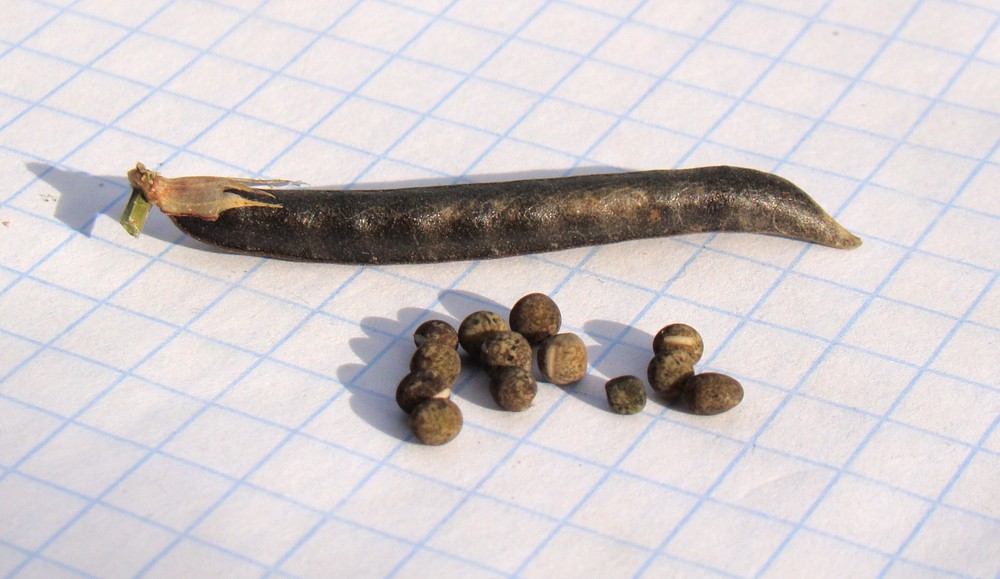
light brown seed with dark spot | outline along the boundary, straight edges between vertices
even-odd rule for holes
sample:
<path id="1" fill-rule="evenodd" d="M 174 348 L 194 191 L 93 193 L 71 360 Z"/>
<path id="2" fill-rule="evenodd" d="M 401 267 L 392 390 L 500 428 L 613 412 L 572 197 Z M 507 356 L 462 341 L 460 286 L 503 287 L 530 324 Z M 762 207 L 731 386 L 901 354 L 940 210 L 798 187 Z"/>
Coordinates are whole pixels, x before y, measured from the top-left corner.
<path id="1" fill-rule="evenodd" d="M 629 415 L 638 413 L 645 407 L 647 400 L 645 385 L 640 378 L 633 376 L 621 376 L 610 380 L 606 383 L 605 388 L 610 408 L 617 414 Z"/>
<path id="2" fill-rule="evenodd" d="M 423 402 L 416 407 L 410 415 L 409 425 L 416 438 L 421 442 L 427 445 L 435 446 L 444 444 L 454 439 L 460 433 L 463 423 L 463 417 L 460 409 L 453 401 L 446 399 L 433 398 Z"/>
<path id="3" fill-rule="evenodd" d="M 523 335 L 532 346 L 538 345 L 542 340 L 557 333 L 561 325 L 561 313 L 555 302 L 545 294 L 537 293 L 532 293 L 521 298 L 512 308 L 509 316 L 511 329 Z"/>
<path id="4" fill-rule="evenodd" d="M 532 364 L 532 352 L 530 344 L 521 334 L 511 331 L 496 332 L 486 337 L 481 346 L 480 353 L 480 361 L 491 375 L 505 368 L 512 367 L 522 368 L 530 372 Z"/>
<path id="5" fill-rule="evenodd" d="M 586 347 L 582 339 L 574 333 L 561 333 L 547 338 L 540 343 L 537 351 L 539 370 L 544 380 L 553 384 L 561 386 L 568 385 L 580 380 L 585 376 L 588 364 Z"/>
<path id="6" fill-rule="evenodd" d="M 416 372 L 422 370 L 436 372 L 444 376 L 450 386 L 455 382 L 461 370 L 461 359 L 457 351 L 450 345 L 444 342 L 428 342 L 415 351 L 410 362 L 410 372 Z"/>
<path id="7" fill-rule="evenodd" d="M 406 413 L 411 413 L 416 406 L 429 399 L 436 398 L 447 398 L 451 395 L 450 382 L 440 373 L 428 371 L 417 371 L 406 375 L 397 386 L 395 398 L 398 405 Z"/>
<path id="8" fill-rule="evenodd" d="M 510 411 L 522 411 L 530 407 L 537 393 L 537 382 L 529 371 L 516 367 L 509 367 L 501 370 L 492 376 L 490 384 L 490 391 L 494 400 L 502 409 Z"/>
<path id="9" fill-rule="evenodd" d="M 704 347 L 703 340 L 699 333 L 692 327 L 685 324 L 678 323 L 668 325 L 660 330 L 654 338 L 652 346 L 654 354 L 663 354 L 673 351 L 682 351 L 688 354 L 692 365 L 696 364 L 702 356 Z"/>
<path id="10" fill-rule="evenodd" d="M 454 349 L 458 349 L 458 334 L 452 325 L 442 320 L 434 320 L 424 321 L 414 332 L 414 340 L 415 344 L 418 348 L 427 343 L 444 343 Z"/>
<path id="11" fill-rule="evenodd" d="M 458 330 L 458 339 L 462 347 L 474 361 L 478 361 L 482 342 L 492 333 L 509 330 L 508 326 L 501 316 L 493 312 L 487 311 L 478 311 L 469 315 L 462 321 Z"/>
<path id="12" fill-rule="evenodd" d="M 648 366 L 647 377 L 651 388 L 663 397 L 666 402 L 673 403 L 677 401 L 683 392 L 682 387 L 683 382 L 695 373 L 688 353 L 681 351 L 672 351 L 665 354 L 655 354 Z"/>
<path id="13" fill-rule="evenodd" d="M 713 415 L 723 413 L 737 406 L 743 399 L 744 391 L 740 383 L 731 377 L 717 373 L 708 372 L 695 375 L 688 379 L 684 384 L 685 396 L 690 413 L 701 415 Z"/>

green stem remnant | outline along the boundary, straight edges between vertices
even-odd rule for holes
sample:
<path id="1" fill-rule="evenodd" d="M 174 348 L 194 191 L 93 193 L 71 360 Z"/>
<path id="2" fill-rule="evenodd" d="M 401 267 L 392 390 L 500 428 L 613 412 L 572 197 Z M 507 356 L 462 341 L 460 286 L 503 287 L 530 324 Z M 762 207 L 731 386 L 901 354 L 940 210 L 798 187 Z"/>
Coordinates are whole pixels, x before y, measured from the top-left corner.
<path id="1" fill-rule="evenodd" d="M 210 244 L 240 253 L 293 260 L 361 264 L 424 263 L 504 257 L 631 240 L 703 232 L 744 232 L 777 235 L 844 249 L 857 247 L 862 241 L 842 227 L 802 190 L 779 176 L 751 169 L 721 166 L 691 169 L 633 172 L 510 181 L 360 191 L 263 188 L 290 185 L 288 181 L 235 179 L 219 177 L 188 177 L 168 179 L 138 164 L 128 175 L 134 191 L 121 222 L 133 236 L 141 229 L 144 210 L 137 196 L 161 209 L 185 234 Z"/>

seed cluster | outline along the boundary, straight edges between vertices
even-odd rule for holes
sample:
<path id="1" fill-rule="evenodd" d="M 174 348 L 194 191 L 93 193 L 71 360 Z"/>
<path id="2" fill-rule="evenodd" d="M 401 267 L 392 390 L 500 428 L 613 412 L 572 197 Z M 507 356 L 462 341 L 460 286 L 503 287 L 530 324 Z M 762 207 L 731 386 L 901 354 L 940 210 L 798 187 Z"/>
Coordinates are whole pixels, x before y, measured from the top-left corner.
<path id="1" fill-rule="evenodd" d="M 489 377 L 489 391 L 496 404 L 504 410 L 518 412 L 530 408 L 538 391 L 538 383 L 532 372 L 534 358 L 541 380 L 560 386 L 569 386 L 585 377 L 588 366 L 587 350 L 579 335 L 560 331 L 562 314 L 554 301 L 544 294 L 534 293 L 521 298 L 510 311 L 509 323 L 493 311 L 477 311 L 464 318 L 457 331 L 443 320 L 430 320 L 420 325 L 413 335 L 417 349 L 411 358 L 410 371 L 397 386 L 396 402 L 409 416 L 409 425 L 418 441 L 428 445 L 440 445 L 453 440 L 461 430 L 463 420 L 461 410 L 451 399 L 452 387 L 461 370 L 461 359 L 457 351 L 459 344 L 471 359 L 483 367 Z M 701 335 L 691 326 L 677 323 L 663 327 L 652 340 L 653 356 L 647 368 L 648 384 L 669 405 L 685 408 L 694 415 L 714 415 L 730 410 L 743 400 L 743 388 L 734 378 L 716 373 L 695 373 L 694 366 L 702 357 L 704 345 Z M 609 406 L 615 414 L 629 415 L 641 412 L 647 403 L 646 386 L 640 378 L 629 375 L 610 379 L 605 386 Z"/>

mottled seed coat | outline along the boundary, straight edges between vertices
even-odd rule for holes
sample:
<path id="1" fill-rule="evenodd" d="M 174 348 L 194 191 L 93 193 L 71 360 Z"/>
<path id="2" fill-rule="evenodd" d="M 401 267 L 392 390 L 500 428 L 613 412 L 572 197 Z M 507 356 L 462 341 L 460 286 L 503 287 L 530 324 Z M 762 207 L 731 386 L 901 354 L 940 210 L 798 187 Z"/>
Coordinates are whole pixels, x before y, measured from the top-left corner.
<path id="1" fill-rule="evenodd" d="M 532 350 L 530 344 L 521 334 L 512 331 L 494 332 L 486 337 L 481 346 L 479 358 L 487 372 L 491 375 L 505 368 L 514 367 L 530 371 L 532 366 Z"/>
<path id="2" fill-rule="evenodd" d="M 582 339 L 574 333 L 561 333 L 547 338 L 540 343 L 537 351 L 538 367 L 544 381 L 561 386 L 572 384 L 580 380 L 585 376 L 588 364 L 586 348 Z"/>
<path id="3" fill-rule="evenodd" d="M 414 332 L 414 340 L 415 344 L 418 348 L 429 342 L 442 343 L 448 345 L 454 349 L 458 349 L 458 337 L 457 332 L 452 325 L 442 320 L 434 320 L 424 321 Z"/>
<path id="4" fill-rule="evenodd" d="M 662 396 L 667 403 L 675 403 L 683 393 L 682 385 L 686 379 L 695 374 L 688 353 L 681 351 L 672 351 L 665 354 L 654 355 L 647 368 L 647 378 L 652 389 Z"/>
<path id="5" fill-rule="evenodd" d="M 655 354 L 664 354 L 674 351 L 680 351 L 688 354 L 692 365 L 697 363 L 702 357 L 704 346 L 702 337 L 694 328 L 685 324 L 677 323 L 666 326 L 659 331 L 654 338 L 652 347 Z"/>
<path id="6" fill-rule="evenodd" d="M 496 332 L 509 331 L 509 326 L 499 314 L 489 311 L 477 311 L 464 318 L 458 330 L 458 336 L 460 344 L 473 360 L 478 361 L 483 341 L 490 335 Z"/>
<path id="7" fill-rule="evenodd" d="M 409 423 L 412 432 L 419 441 L 427 445 L 435 446 L 444 444 L 454 439 L 460 432 L 463 425 L 463 418 L 460 408 L 452 401 L 448 399 L 433 398 L 420 403 L 410 414 Z"/>
<path id="8" fill-rule="evenodd" d="M 523 297 L 512 307 L 509 317 L 511 329 L 523 335 L 532 346 L 538 345 L 541 341 L 550 336 L 558 333 L 561 325 L 561 313 L 557 305 L 549 296 L 539 293 L 533 293 Z"/>
<path id="9" fill-rule="evenodd" d="M 397 386 L 395 398 L 398 405 L 406 413 L 411 413 L 416 406 L 425 401 L 432 398 L 448 398 L 451 394 L 450 383 L 443 374 L 427 371 L 420 371 L 407 374 Z"/>
<path id="10" fill-rule="evenodd" d="M 518 367 L 508 367 L 497 372 L 491 377 L 490 390 L 493 399 L 502 409 L 510 411 L 522 411 L 530 407 L 537 393 L 537 382 L 529 371 Z"/>
<path id="11" fill-rule="evenodd" d="M 647 397 L 645 385 L 640 378 L 633 376 L 621 376 L 608 381 L 605 386 L 606 393 L 610 408 L 616 414 L 628 415 L 635 414 L 643 410 L 647 401 Z"/>
<path id="12" fill-rule="evenodd" d="M 707 372 L 695 375 L 687 379 L 683 387 L 688 408 L 691 413 L 699 415 L 713 415 L 725 412 L 735 407 L 742 401 L 744 394 L 743 386 L 736 380 L 723 374 Z"/>
<path id="13" fill-rule="evenodd" d="M 461 372 L 461 359 L 457 351 L 449 344 L 442 342 L 429 342 L 421 346 L 414 352 L 410 362 L 410 372 L 416 372 L 422 370 L 434 372 L 444 376 L 449 386 L 455 382 Z"/>

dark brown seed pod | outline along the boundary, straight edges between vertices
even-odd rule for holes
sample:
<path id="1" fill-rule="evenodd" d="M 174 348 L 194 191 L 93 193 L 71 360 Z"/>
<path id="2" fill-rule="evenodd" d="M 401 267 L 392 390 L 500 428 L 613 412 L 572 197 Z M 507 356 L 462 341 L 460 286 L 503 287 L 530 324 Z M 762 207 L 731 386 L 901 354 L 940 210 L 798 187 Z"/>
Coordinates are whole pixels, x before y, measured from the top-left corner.
<path id="1" fill-rule="evenodd" d="M 410 362 L 410 372 L 417 372 L 422 370 L 434 372 L 443 376 L 450 387 L 456 380 L 461 370 L 461 359 L 458 353 L 451 345 L 441 342 L 429 342 L 418 348 L 414 353 Z"/>
<path id="2" fill-rule="evenodd" d="M 539 370 L 544 380 L 553 384 L 561 386 L 572 384 L 580 380 L 585 376 L 588 364 L 586 348 L 582 339 L 574 333 L 560 333 L 545 339 L 539 345 L 537 353 Z"/>
<path id="3" fill-rule="evenodd" d="M 608 381 L 605 386 L 606 393 L 610 408 L 616 414 L 628 415 L 635 414 L 643 410 L 647 401 L 646 388 L 641 379 L 635 376 L 621 376 Z"/>
<path id="4" fill-rule="evenodd" d="M 541 341 L 550 336 L 558 333 L 561 325 L 561 313 L 557 305 L 549 296 L 539 293 L 532 293 L 521 298 L 512 308 L 509 317 L 511 329 L 523 335 L 532 346 L 538 345 Z"/>
<path id="5" fill-rule="evenodd" d="M 708 372 L 691 376 L 684 384 L 685 396 L 690 413 L 701 415 L 713 415 L 723 413 L 737 406 L 743 399 L 744 391 L 740 383 L 731 377 L 717 373 Z"/>
<path id="6" fill-rule="evenodd" d="M 429 342 L 442 343 L 448 345 L 454 349 L 458 349 L 458 336 L 454 327 L 450 324 L 442 320 L 429 320 L 422 323 L 414 332 L 414 343 L 418 348 Z"/>
<path id="7" fill-rule="evenodd" d="M 151 203 L 168 215 L 183 232 L 199 241 L 240 253 L 294 260 L 367 264 L 416 263 L 495 258 L 646 238 L 715 231 L 736 231 L 779 235 L 839 248 L 856 248 L 861 241 L 843 228 L 803 191 L 782 177 L 750 169 L 727 166 L 589 175 L 492 183 L 476 183 L 381 190 L 317 190 L 269 188 L 290 182 L 210 177 L 166 178 L 138 164 L 128 175 L 133 190 L 120 222 L 132 236 L 140 233 Z"/>
<path id="8" fill-rule="evenodd" d="M 429 399 L 436 398 L 448 398 L 451 394 L 450 384 L 444 376 L 436 372 L 422 371 L 408 373 L 397 386 L 395 398 L 397 403 L 402 410 L 409 414 L 419 404 Z"/>
<path id="9" fill-rule="evenodd" d="M 683 393 L 683 383 L 694 374 L 693 367 L 689 360 L 689 355 L 682 351 L 672 351 L 665 354 L 655 354 L 648 366 L 647 373 L 647 378 L 652 389 L 662 396 L 667 403 L 675 403 Z"/>
<path id="10" fill-rule="evenodd" d="M 500 315 L 490 311 L 477 311 L 464 318 L 458 330 L 458 338 L 462 347 L 474 361 L 478 361 L 483 341 L 490 335 L 496 332 L 508 331 L 509 327 Z"/>
<path id="11" fill-rule="evenodd" d="M 460 432 L 463 425 L 463 418 L 460 408 L 452 401 L 448 399 L 433 398 L 420 403 L 410 414 L 409 423 L 411 430 L 417 439 L 424 444 L 432 446 L 442 445 L 454 439 Z"/>
<path id="12" fill-rule="evenodd" d="M 491 375 L 505 368 L 512 367 L 522 368 L 530 372 L 532 364 L 532 352 L 530 344 L 521 334 L 512 331 L 494 332 L 486 337 L 481 346 L 479 359 L 487 371 Z"/>
<path id="13" fill-rule="evenodd" d="M 702 337 L 693 327 L 680 323 L 676 323 L 663 327 L 654 338 L 652 346 L 654 354 L 663 354 L 674 351 L 686 352 L 689 356 L 691 365 L 696 364 L 702 357 L 704 346 Z"/>
<path id="14" fill-rule="evenodd" d="M 502 409 L 510 411 L 522 411 L 530 407 L 537 393 L 537 382 L 529 371 L 516 367 L 507 367 L 492 375 L 490 385 L 490 391 L 494 400 Z"/>

